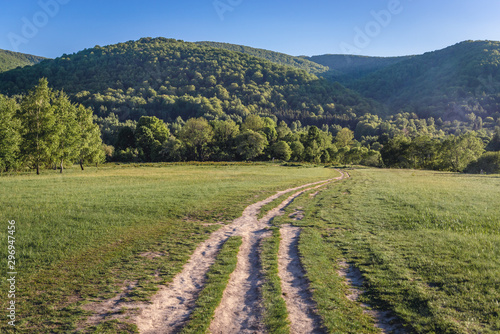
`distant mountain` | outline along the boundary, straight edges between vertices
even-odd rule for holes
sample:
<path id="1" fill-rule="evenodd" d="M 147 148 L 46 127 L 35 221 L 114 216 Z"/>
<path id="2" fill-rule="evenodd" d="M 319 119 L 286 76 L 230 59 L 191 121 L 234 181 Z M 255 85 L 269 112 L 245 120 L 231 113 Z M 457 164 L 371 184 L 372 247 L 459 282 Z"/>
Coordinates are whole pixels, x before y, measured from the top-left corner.
<path id="1" fill-rule="evenodd" d="M 488 41 L 466 41 L 444 49 L 409 58 L 370 74 L 354 82 L 350 82 L 348 86 L 366 96 L 377 100 L 388 105 L 393 110 L 404 110 L 414 112 L 423 117 L 440 117 L 446 120 L 464 120 L 471 117 L 471 113 L 482 118 L 493 116 L 500 118 L 500 42 Z"/>
<path id="2" fill-rule="evenodd" d="M 142 40 L 89 49 L 32 66 L 0 73 L 0 93 L 16 94 L 25 92 L 36 84 L 39 78 L 46 77 L 54 88 L 63 89 L 77 102 L 93 107 L 97 115 L 104 117 L 114 112 L 121 120 L 137 119 L 142 115 L 155 115 L 168 121 L 180 116 L 184 118 L 203 116 L 209 119 L 229 117 L 238 120 L 251 113 L 274 116 L 289 121 L 299 120 L 305 124 L 324 125 L 338 124 L 355 127 L 361 116 L 369 113 L 384 116 L 396 115 L 401 112 L 415 113 L 420 117 L 452 122 L 456 120 L 472 123 L 479 129 L 483 119 L 492 127 L 500 118 L 500 42 L 486 41 L 466 41 L 444 49 L 415 56 L 399 57 L 374 57 L 331 55 L 308 57 L 295 57 L 270 51 L 223 43 L 206 42 L 192 43 L 162 38 Z M 39 57 L 15 54 L 13 58 L 40 61 Z M 13 53 L 2 52 L 12 58 Z"/>
<path id="3" fill-rule="evenodd" d="M 76 101 L 94 108 L 96 115 L 104 117 L 114 112 L 121 120 L 136 119 L 143 115 L 153 115 L 170 122 L 180 116 L 184 119 L 203 116 L 208 119 L 229 118 L 240 120 L 250 114 L 272 115 L 288 121 L 299 120 L 305 124 L 347 124 L 363 114 L 381 112 L 379 105 L 341 86 L 294 67 L 279 65 L 261 58 L 216 47 L 162 38 L 144 38 L 140 40 L 102 47 L 98 46 L 77 53 L 46 61 L 34 66 L 14 70 L 0 74 L 0 93 L 16 94 L 25 92 L 36 84 L 39 78 L 46 77 L 53 88 L 62 89 Z"/>
<path id="4" fill-rule="evenodd" d="M 327 72 L 330 70 L 328 66 L 324 66 L 318 62 L 311 61 L 302 57 L 296 57 L 277 52 L 245 46 L 225 43 L 211 42 L 202 41 L 204 42 L 197 42 L 197 44 L 214 47 L 247 54 L 268 60 L 277 64 L 290 66 L 301 69 L 313 74 L 319 74 Z"/>
<path id="5" fill-rule="evenodd" d="M 395 64 L 412 58 L 412 56 L 394 57 L 374 57 L 351 55 L 340 55 L 328 54 L 309 57 L 303 57 L 306 59 L 329 68 L 329 70 L 320 74 L 334 81 L 337 81 L 343 84 L 348 83 Z"/>
<path id="6" fill-rule="evenodd" d="M 35 56 L 21 53 L 11 52 L 13 51 L 0 50 L 0 72 L 4 72 L 13 69 L 17 67 L 22 67 L 36 64 L 42 61 L 46 58 Z"/>

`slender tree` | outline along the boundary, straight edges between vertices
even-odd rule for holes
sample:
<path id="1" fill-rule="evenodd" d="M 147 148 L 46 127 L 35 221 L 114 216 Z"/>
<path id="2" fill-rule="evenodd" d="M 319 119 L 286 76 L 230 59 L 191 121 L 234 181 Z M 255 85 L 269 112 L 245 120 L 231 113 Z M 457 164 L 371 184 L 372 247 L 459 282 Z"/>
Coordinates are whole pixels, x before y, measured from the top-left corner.
<path id="1" fill-rule="evenodd" d="M 53 156 L 60 165 L 60 173 L 63 173 L 65 161 L 72 163 L 78 158 L 79 153 L 78 146 L 78 142 L 80 134 L 80 130 L 78 126 L 77 117 L 77 107 L 70 102 L 68 98 L 63 92 L 58 92 L 54 102 L 56 121 L 55 126 L 57 137 L 57 145 Z"/>
<path id="2" fill-rule="evenodd" d="M 22 137 L 21 152 L 24 160 L 35 168 L 38 176 L 40 173 L 40 166 L 45 163 L 49 162 L 57 144 L 57 134 L 56 119 L 52 102 L 54 94 L 48 86 L 48 80 L 44 78 L 39 81 L 39 85 L 32 89 L 24 100 L 21 107 L 20 116 L 22 124 Z"/>

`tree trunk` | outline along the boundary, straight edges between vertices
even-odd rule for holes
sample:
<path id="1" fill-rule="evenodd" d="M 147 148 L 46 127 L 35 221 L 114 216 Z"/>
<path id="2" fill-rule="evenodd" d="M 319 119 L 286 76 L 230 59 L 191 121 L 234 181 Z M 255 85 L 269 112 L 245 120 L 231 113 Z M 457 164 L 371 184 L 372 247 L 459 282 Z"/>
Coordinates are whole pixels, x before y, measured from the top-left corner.
<path id="1" fill-rule="evenodd" d="M 38 175 L 40 175 L 39 165 L 37 162 L 36 167 L 37 176 Z"/>
<path id="2" fill-rule="evenodd" d="M 82 172 L 84 170 L 83 161 L 84 160 L 80 160 L 80 165 Z"/>
<path id="3" fill-rule="evenodd" d="M 60 167 L 60 172 L 62 175 L 63 171 L 63 167 L 64 169 L 63 164 L 63 160 L 61 160 Z"/>

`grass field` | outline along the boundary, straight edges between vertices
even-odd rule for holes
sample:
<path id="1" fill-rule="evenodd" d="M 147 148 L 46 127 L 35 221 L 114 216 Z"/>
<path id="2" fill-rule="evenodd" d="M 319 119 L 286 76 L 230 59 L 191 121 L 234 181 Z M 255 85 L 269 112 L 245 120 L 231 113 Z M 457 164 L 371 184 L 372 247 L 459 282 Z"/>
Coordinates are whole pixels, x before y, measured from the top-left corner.
<path id="1" fill-rule="evenodd" d="M 83 171 L 74 169 L 63 175 L 49 170 L 39 177 L 34 175 L 0 176 L 0 195 L 2 208 L 0 212 L 1 266 L 7 268 L 9 221 L 16 220 L 16 331 L 38 333 L 72 333 L 80 329 L 82 333 L 137 333 L 136 326 L 115 320 L 83 327 L 81 321 L 89 314 L 83 306 L 90 302 L 114 297 L 130 284 L 134 287 L 127 295 L 127 300 L 145 301 L 177 273 L 199 243 L 218 227 L 210 223 L 228 222 L 239 216 L 246 206 L 268 196 L 275 191 L 336 176 L 332 169 L 283 167 L 269 164 L 209 164 L 193 165 L 111 166 Z M 303 228 L 299 248 L 319 312 L 330 333 L 376 333 L 375 321 L 360 304 L 346 298 L 348 288 L 338 274 L 341 261 L 359 267 L 365 278 L 361 300 L 376 309 L 391 310 L 410 333 L 500 333 L 500 177 L 404 170 L 358 169 L 350 171 L 352 178 L 326 186 L 315 198 L 305 194 L 294 201 L 286 210 L 290 214 L 300 207 L 305 213 L 304 221 L 292 221 L 285 215 L 274 220 L 272 224 L 291 223 Z M 206 330 L 233 266 L 240 239 L 230 239 L 220 254 L 198 303 L 199 307 L 184 331 L 195 332 Z M 273 236 L 263 243 L 265 321 L 271 332 L 285 333 L 289 331 L 286 308 L 281 296 L 277 268 L 278 230 L 273 229 Z M 5 320 L 0 325 L 0 333 L 14 333 Z M 7 280 L 1 280 L 0 287 L 4 296 L 8 290 Z M 283 200 L 279 199 L 264 208 L 269 210 Z M 2 309 L 6 310 L 8 299 L 2 298 Z"/>
<path id="2" fill-rule="evenodd" d="M 128 298 L 135 300 L 147 300 L 158 288 L 158 284 L 169 282 L 181 268 L 198 243 L 207 238 L 216 227 L 206 223 L 227 222 L 239 216 L 246 206 L 278 190 L 331 177 L 333 171 L 323 168 L 293 168 L 267 164 L 257 165 L 234 164 L 195 165 L 116 166 L 82 171 L 75 169 L 61 175 L 54 171 L 47 171 L 40 175 L 0 176 L 0 194 L 2 209 L 0 213 L 1 266 L 7 268 L 7 230 L 9 221 L 16 220 L 15 249 L 17 278 L 16 289 L 16 322 L 18 330 L 27 330 L 34 333 L 69 332 L 76 330 L 78 323 L 87 313 L 79 307 L 87 302 L 115 296 L 127 282 L 138 282 Z M 4 320 L 0 325 L 0 332 L 10 332 L 9 326 Z M 2 293 L 8 290 L 7 282 L 3 279 L 0 285 Z M 8 300 L 2 297 L 2 309 L 6 309 Z M 143 254 L 159 254 L 162 256 L 149 258 Z"/>
<path id="3" fill-rule="evenodd" d="M 362 300 L 375 308 L 393 311 L 410 332 L 423 333 L 500 333 L 500 205 L 500 176 L 478 176 L 422 171 L 359 169 L 350 172 L 353 178 L 330 186 L 313 200 L 304 195 L 287 209 L 292 213 L 296 207 L 304 207 L 306 218 L 293 224 L 304 227 L 299 247 L 319 311 L 331 333 L 372 333 L 374 320 L 366 316 L 358 303 L 346 299 L 346 287 L 336 273 L 341 261 L 347 261 L 360 269 L 365 279 Z M 285 215 L 274 223 L 291 222 Z"/>

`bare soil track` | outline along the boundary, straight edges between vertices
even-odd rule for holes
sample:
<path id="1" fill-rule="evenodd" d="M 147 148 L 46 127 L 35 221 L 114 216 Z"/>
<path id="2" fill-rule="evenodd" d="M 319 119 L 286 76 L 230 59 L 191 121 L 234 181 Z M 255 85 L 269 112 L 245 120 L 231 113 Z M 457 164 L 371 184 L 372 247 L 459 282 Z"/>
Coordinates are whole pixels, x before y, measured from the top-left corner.
<path id="1" fill-rule="evenodd" d="M 280 228 L 282 241 L 280 247 L 278 259 L 279 273 L 283 294 L 289 314 L 289 318 L 291 322 L 291 334 L 312 333 L 326 333 L 322 327 L 321 320 L 315 311 L 315 304 L 308 288 L 309 284 L 299 258 L 298 243 L 301 231 L 300 228 L 287 225 Z"/>
<path id="2" fill-rule="evenodd" d="M 278 192 L 274 195 L 262 201 L 252 204 L 245 209 L 242 216 L 213 233 L 210 238 L 201 244 L 195 251 L 181 273 L 176 276 L 171 284 L 163 287 L 153 298 L 150 305 L 144 306 L 135 320 L 141 334 L 172 333 L 178 332 L 185 324 L 195 305 L 196 299 L 204 284 L 206 274 L 213 263 L 222 244 L 231 236 L 242 236 L 243 242 L 238 255 L 238 264 L 231 277 L 220 304 L 216 311 L 215 316 L 210 328 L 211 333 L 255 333 L 266 332 L 262 320 L 262 313 L 259 289 L 262 283 L 260 262 L 258 249 L 261 241 L 268 233 L 267 228 L 274 217 L 283 213 L 283 209 L 297 197 L 309 190 L 321 187 L 331 182 L 344 178 L 343 173 L 341 177 L 312 183 Z M 260 209 L 265 205 L 284 195 L 293 191 L 297 191 L 261 219 L 257 219 Z"/>

